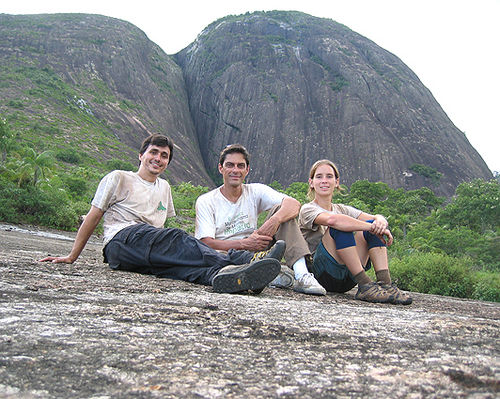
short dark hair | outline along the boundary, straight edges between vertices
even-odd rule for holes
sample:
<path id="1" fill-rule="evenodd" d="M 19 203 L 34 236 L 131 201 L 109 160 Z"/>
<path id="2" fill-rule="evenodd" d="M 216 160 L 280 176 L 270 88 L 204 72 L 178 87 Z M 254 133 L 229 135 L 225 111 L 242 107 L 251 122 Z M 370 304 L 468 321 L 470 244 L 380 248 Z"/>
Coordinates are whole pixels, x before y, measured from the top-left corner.
<path id="1" fill-rule="evenodd" d="M 227 155 L 233 153 L 238 153 L 242 154 L 246 162 L 248 168 L 249 164 L 249 158 L 250 158 L 249 154 L 247 150 L 243 145 L 239 144 L 233 144 L 226 146 L 221 152 L 219 158 L 219 163 L 222 167 Z"/>
<path id="2" fill-rule="evenodd" d="M 150 145 L 154 145 L 160 147 L 168 147 L 170 151 L 169 152 L 169 157 L 168 164 L 170 164 L 173 154 L 173 141 L 164 135 L 158 134 L 152 134 L 143 140 L 139 153 L 140 155 L 144 154 Z"/>

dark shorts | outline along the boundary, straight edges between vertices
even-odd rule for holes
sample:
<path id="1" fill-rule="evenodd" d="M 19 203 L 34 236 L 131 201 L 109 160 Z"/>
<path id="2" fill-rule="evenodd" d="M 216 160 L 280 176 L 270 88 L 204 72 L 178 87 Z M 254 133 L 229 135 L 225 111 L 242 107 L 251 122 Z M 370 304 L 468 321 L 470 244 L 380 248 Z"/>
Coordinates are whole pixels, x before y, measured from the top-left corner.
<path id="1" fill-rule="evenodd" d="M 340 264 L 334 259 L 321 242 L 320 242 L 315 253 L 313 262 L 312 271 L 315 277 L 322 286 L 329 292 L 340 292 L 340 293 L 348 291 L 357 285 L 346 265 Z M 367 264 L 364 268 L 366 270 L 370 269 L 371 265 L 369 260 Z"/>

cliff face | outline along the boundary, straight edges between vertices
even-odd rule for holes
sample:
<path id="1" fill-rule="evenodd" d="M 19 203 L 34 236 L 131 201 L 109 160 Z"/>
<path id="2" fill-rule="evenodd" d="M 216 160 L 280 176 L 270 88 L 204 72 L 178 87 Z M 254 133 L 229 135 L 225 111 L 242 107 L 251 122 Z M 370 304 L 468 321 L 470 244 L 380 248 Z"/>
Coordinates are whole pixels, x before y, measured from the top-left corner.
<path id="1" fill-rule="evenodd" d="M 451 195 L 459 182 L 476 177 L 491 178 L 491 172 L 460 130 L 456 128 L 430 93 L 411 70 L 396 57 L 362 36 L 331 20 L 321 19 L 295 12 L 270 12 L 223 18 L 207 27 L 192 44 L 175 56 L 184 71 L 191 111 L 206 168 L 210 170 L 216 168 L 218 152 L 228 143 L 241 142 L 254 155 L 250 180 L 269 183 L 275 179 L 285 185 L 295 181 L 305 181 L 311 164 L 320 158 L 330 158 L 340 166 L 342 183 L 349 184 L 359 179 L 385 182 L 394 187 L 417 188 L 431 183 L 428 179 L 411 171 L 410 166 L 418 164 L 427 166 L 444 175 L 434 188 L 437 193 Z"/>
<path id="2" fill-rule="evenodd" d="M 362 36 L 331 20 L 315 18 L 298 12 L 261 12 L 246 15 L 226 17 L 208 26 L 191 45 L 173 57 L 167 55 L 131 23 L 96 15 L 66 14 L 18 16 L 0 14 L 0 111 L 17 132 L 41 147 L 60 148 L 69 146 L 90 155 L 97 164 L 112 158 L 136 162 L 139 143 L 152 131 L 172 136 L 176 145 L 173 163 L 167 173 L 171 182 L 190 181 L 196 184 L 214 185 L 209 175 L 217 176 L 217 155 L 225 145 L 237 142 L 244 144 L 252 154 L 250 181 L 269 183 L 276 179 L 285 186 L 294 181 L 306 181 L 310 165 L 319 158 L 330 158 L 340 166 L 342 183 L 349 184 L 359 179 L 387 182 L 391 187 L 417 188 L 429 184 L 438 194 L 451 195 L 460 181 L 492 177 L 485 163 L 410 69 L 397 58 Z M 443 176 L 438 183 L 410 169 L 417 163 Z"/>
<path id="3" fill-rule="evenodd" d="M 132 24 L 116 19 L 96 15 L 76 14 L 19 16 L 0 15 L 0 52 L 2 79 L 0 111 L 11 116 L 12 105 L 22 109 L 27 119 L 24 124 L 12 116 L 11 123 L 20 130 L 27 132 L 38 126 L 39 136 L 55 147 L 71 144 L 82 152 L 91 153 L 99 162 L 112 158 L 138 163 L 137 154 L 140 143 L 150 133 L 163 133 L 172 137 L 176 145 L 173 162 L 169 169 L 169 179 L 175 181 L 211 182 L 202 163 L 189 110 L 182 72 L 176 63 Z"/>

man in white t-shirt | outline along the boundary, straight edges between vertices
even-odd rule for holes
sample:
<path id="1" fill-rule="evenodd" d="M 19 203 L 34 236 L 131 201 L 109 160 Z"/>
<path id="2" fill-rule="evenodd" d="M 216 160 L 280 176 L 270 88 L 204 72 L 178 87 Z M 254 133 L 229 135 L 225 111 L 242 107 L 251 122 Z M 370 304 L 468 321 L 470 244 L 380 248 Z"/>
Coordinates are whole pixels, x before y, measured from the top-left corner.
<path id="1" fill-rule="evenodd" d="M 276 277 L 281 268 L 279 261 L 283 255 L 285 243 L 279 243 L 255 262 L 253 253 L 221 254 L 180 229 L 164 228 L 165 218 L 175 216 L 170 187 L 167 181 L 159 177 L 171 161 L 173 150 L 173 143 L 168 137 L 156 134 L 145 139 L 139 153 L 140 166 L 136 173 L 118 170 L 111 172 L 101 180 L 93 200 L 91 208 L 78 232 L 72 249 L 69 255 L 64 257 L 55 257 L 49 256 L 40 260 L 58 263 L 72 263 L 76 261 L 99 222 L 103 217 L 104 239 L 104 258 L 111 268 L 147 274 L 212 286 L 215 292 L 233 293 L 249 290 L 258 293 Z"/>
<path id="2" fill-rule="evenodd" d="M 316 295 L 325 295 L 325 290 L 308 271 L 305 258 L 310 252 L 296 221 L 301 206 L 298 201 L 263 184 L 243 184 L 249 172 L 249 153 L 241 144 L 233 144 L 223 149 L 220 155 L 218 168 L 223 178 L 223 185 L 199 197 L 196 203 L 196 223 L 195 236 L 213 249 L 230 253 L 245 251 L 262 251 L 269 247 L 276 239 L 286 241 L 285 262 L 294 271 L 295 283 L 291 271 L 287 274 L 286 267 L 271 285 L 284 287 L 293 286 L 296 291 Z M 269 211 L 266 221 L 258 228 L 258 215 L 264 211 Z"/>

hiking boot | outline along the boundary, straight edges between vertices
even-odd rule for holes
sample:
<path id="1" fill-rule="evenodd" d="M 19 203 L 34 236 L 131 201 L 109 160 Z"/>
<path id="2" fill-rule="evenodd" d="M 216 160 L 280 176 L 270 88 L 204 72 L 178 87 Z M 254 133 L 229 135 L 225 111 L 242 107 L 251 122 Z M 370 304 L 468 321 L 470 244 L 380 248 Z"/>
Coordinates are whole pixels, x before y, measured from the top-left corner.
<path id="1" fill-rule="evenodd" d="M 278 240 L 269 250 L 263 251 L 255 252 L 250 262 L 257 261 L 255 260 L 270 258 L 275 259 L 279 261 L 282 259 L 285 252 L 286 246 L 285 241 L 281 240 Z"/>
<path id="2" fill-rule="evenodd" d="M 287 289 L 288 288 L 292 288 L 294 284 L 295 280 L 293 271 L 287 266 L 285 265 L 281 265 L 281 270 L 278 275 L 269 285 L 270 287 Z"/>
<path id="3" fill-rule="evenodd" d="M 223 268 L 215 275 L 212 284 L 214 291 L 220 293 L 235 293 L 250 290 L 259 293 L 277 276 L 281 268 L 280 262 L 275 259 L 270 258 L 266 258 L 248 264 L 238 265 L 230 265 Z"/>
<path id="4" fill-rule="evenodd" d="M 308 273 L 304 275 L 298 280 L 297 279 L 294 288 L 293 286 L 294 291 L 312 295 L 326 295 L 326 291 L 324 287 L 319 284 L 312 273 Z"/>
<path id="5" fill-rule="evenodd" d="M 363 285 L 358 285 L 358 290 L 355 296 L 355 299 L 375 303 L 392 303 L 394 297 L 386 290 L 379 285 L 375 282 L 371 282 Z"/>
<path id="6" fill-rule="evenodd" d="M 379 285 L 391 295 L 393 296 L 393 299 L 391 303 L 396 304 L 408 305 L 412 303 L 412 299 L 410 295 L 407 293 L 400 290 L 399 289 L 394 282 L 392 284 L 388 285 L 389 284 L 384 284 L 381 282 L 377 282 Z"/>

